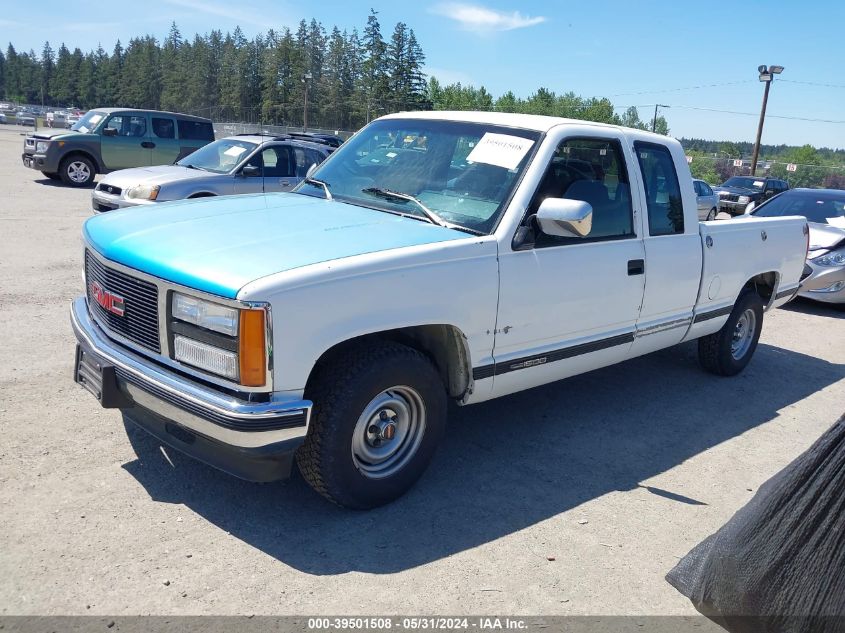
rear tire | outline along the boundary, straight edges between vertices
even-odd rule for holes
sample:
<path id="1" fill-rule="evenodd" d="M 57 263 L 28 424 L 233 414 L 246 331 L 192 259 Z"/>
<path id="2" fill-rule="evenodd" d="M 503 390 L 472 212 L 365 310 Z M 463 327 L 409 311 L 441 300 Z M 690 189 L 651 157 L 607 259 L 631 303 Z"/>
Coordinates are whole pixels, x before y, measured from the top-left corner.
<path id="1" fill-rule="evenodd" d="M 447 399 L 443 381 L 431 361 L 417 350 L 392 342 L 381 342 L 374 345 L 354 348 L 336 358 L 310 381 L 307 396 L 314 404 L 308 435 L 297 453 L 297 463 L 304 478 L 316 491 L 335 504 L 352 509 L 368 509 L 391 502 L 411 488 L 424 472 L 444 434 L 447 414 Z"/>
<path id="2" fill-rule="evenodd" d="M 762 328 L 764 306 L 761 298 L 755 291 L 746 289 L 739 296 L 727 321 L 719 331 L 699 339 L 699 360 L 702 367 L 709 372 L 722 376 L 732 376 L 741 372 L 750 361 L 756 349 Z"/>
<path id="3" fill-rule="evenodd" d="M 82 187 L 90 185 L 93 181 L 96 174 L 96 169 L 93 163 L 86 157 L 79 155 L 72 155 L 62 160 L 60 164 L 59 176 L 65 184 L 75 187 Z"/>

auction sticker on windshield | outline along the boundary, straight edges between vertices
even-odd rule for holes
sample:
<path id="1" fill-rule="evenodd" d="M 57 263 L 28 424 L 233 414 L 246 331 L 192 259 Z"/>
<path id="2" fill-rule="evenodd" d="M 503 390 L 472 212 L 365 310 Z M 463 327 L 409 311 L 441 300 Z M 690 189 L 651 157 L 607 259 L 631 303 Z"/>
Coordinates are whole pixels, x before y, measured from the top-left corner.
<path id="1" fill-rule="evenodd" d="M 496 133 L 485 133 L 465 159 L 469 162 L 477 162 L 501 167 L 511 170 L 516 169 L 521 161 L 534 144 L 532 140 L 516 136 Z"/>
<path id="2" fill-rule="evenodd" d="M 246 148 L 239 146 L 233 146 L 222 152 L 226 155 L 235 157 L 239 156 L 246 151 Z"/>

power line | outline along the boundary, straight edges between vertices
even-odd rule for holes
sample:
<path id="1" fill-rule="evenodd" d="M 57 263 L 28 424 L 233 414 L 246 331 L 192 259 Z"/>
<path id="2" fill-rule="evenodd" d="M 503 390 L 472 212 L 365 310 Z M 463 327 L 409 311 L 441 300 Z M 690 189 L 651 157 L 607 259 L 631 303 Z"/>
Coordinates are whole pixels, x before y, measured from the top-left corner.
<path id="1" fill-rule="evenodd" d="M 845 85 L 814 82 L 800 81 L 796 80 L 782 79 L 778 79 L 778 82 L 784 82 L 796 84 L 815 86 L 821 87 L 840 88 L 845 88 Z"/>
<path id="2" fill-rule="evenodd" d="M 731 114 L 751 116 L 759 116 L 759 113 L 754 113 L 734 111 L 700 107 L 681 105 L 672 105 L 671 107 L 675 108 L 696 110 Z M 770 118 L 776 118 L 780 119 L 827 123 L 836 124 L 845 124 L 845 120 L 834 120 L 813 118 L 781 115 L 766 115 Z"/>
<path id="3" fill-rule="evenodd" d="M 623 96 L 630 96 L 652 94 L 659 94 L 671 92 L 678 92 L 683 91 L 726 86 L 753 83 L 757 83 L 751 80 L 740 80 L 742 81 L 723 82 L 719 83 L 707 84 L 675 88 L 634 92 L 613 94 L 608 96 L 608 98 Z"/>

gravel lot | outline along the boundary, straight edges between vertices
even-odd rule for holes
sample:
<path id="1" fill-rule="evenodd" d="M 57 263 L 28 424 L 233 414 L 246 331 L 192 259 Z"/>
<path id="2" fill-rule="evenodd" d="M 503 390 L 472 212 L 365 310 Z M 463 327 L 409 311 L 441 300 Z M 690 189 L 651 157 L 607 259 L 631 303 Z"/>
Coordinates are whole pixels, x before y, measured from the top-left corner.
<path id="1" fill-rule="evenodd" d="M 763 482 L 800 453 L 837 419 L 845 406 L 845 314 L 803 301 L 766 316 L 761 343 L 749 369 L 737 379 L 719 379 L 698 369 L 694 345 L 685 345 L 498 401 L 454 411 L 447 440 L 420 484 L 401 501 L 369 513 L 347 512 L 325 503 L 298 478 L 284 484 L 260 485 L 242 482 L 159 446 L 142 432 L 125 428 L 118 412 L 100 409 L 92 397 L 71 382 L 74 342 L 67 313 L 71 299 L 82 292 L 80 227 L 90 213 L 90 191 L 62 187 L 21 166 L 21 128 L 0 128 L 0 311 L 6 334 L 0 353 L 0 507 L 0 614 L 667 614 L 690 615 L 695 610 L 662 579 L 680 557 L 729 518 Z"/>

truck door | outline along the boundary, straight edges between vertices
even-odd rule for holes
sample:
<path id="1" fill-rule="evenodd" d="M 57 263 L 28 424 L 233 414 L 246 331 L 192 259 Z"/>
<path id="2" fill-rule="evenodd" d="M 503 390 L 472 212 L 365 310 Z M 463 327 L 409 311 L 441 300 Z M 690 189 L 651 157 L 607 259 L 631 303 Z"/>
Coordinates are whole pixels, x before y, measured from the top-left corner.
<path id="1" fill-rule="evenodd" d="M 125 112 L 113 114 L 100 131 L 101 137 L 101 156 L 107 169 L 112 170 L 150 165 L 153 143 L 149 135 L 146 114 Z"/>
<path id="2" fill-rule="evenodd" d="M 632 157 L 615 132 L 590 130 L 588 136 L 561 138 L 521 223 L 531 233 L 523 245 L 518 239 L 510 250 L 500 247 L 500 299 L 494 351 L 494 395 L 503 395 L 534 385 L 555 380 L 622 360 L 628 356 L 644 291 L 644 250 L 636 211 L 640 199 L 633 197 L 629 167 Z M 576 199 L 589 202 L 593 208 L 592 231 L 584 238 L 567 238 L 543 235 L 533 219 L 542 201 L 548 197 Z"/>
<path id="3" fill-rule="evenodd" d="M 692 188 L 685 192 L 680 185 L 676 165 L 686 165 L 683 154 L 674 158 L 668 146 L 657 143 L 634 141 L 634 150 L 645 197 L 642 203 L 646 210 L 644 238 L 646 261 L 646 285 L 632 354 L 644 354 L 680 342 L 690 325 L 701 279 L 702 256 L 695 196 Z"/>
<path id="4" fill-rule="evenodd" d="M 152 145 L 151 152 L 151 165 L 166 165 L 173 164 L 180 156 L 180 141 L 176 139 L 176 125 L 173 118 L 162 115 L 151 115 L 151 140 Z"/>

